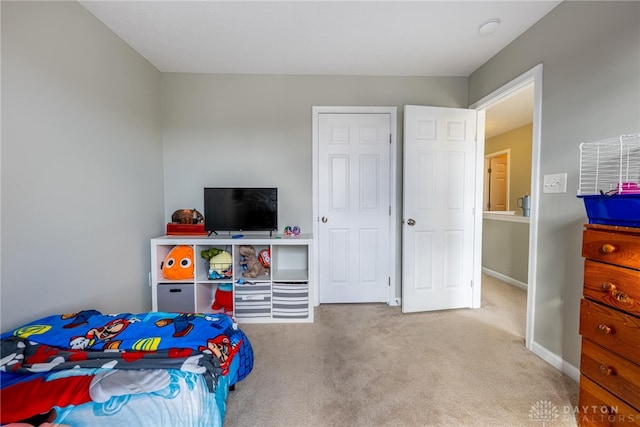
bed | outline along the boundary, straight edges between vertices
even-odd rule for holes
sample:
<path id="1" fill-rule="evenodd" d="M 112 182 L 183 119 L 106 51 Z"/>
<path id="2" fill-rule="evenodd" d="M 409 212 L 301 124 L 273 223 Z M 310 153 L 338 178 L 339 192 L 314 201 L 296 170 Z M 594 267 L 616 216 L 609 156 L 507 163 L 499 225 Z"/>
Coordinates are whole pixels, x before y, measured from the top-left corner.
<path id="1" fill-rule="evenodd" d="M 228 391 L 249 374 L 253 366 L 253 351 L 249 341 L 232 317 L 225 314 L 207 314 L 152 312 L 136 314 L 124 313 L 107 315 L 92 309 L 75 313 L 50 316 L 30 323 L 0 335 L 0 423 L 20 425 L 105 426 L 223 426 Z"/>

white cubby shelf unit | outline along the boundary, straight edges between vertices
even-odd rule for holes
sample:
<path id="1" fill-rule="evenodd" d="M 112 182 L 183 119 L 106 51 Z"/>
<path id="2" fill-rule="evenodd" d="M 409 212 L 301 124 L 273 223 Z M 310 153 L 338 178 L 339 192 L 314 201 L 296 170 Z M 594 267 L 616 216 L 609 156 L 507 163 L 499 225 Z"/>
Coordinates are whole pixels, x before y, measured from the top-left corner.
<path id="1" fill-rule="evenodd" d="M 152 291 L 152 311 L 208 313 L 216 312 L 212 307 L 218 286 L 225 284 L 233 290 L 233 315 L 239 323 L 280 323 L 313 322 L 314 316 L 312 276 L 313 278 L 313 246 L 312 235 L 302 235 L 294 236 L 244 236 L 240 238 L 234 238 L 227 236 L 185 236 L 179 235 L 163 236 L 151 239 L 151 266 L 150 283 Z M 193 248 L 193 257 L 194 273 L 193 278 L 181 280 L 167 280 L 162 273 L 162 264 L 168 253 L 177 245 L 185 245 Z M 243 245 L 252 245 L 258 254 L 263 249 L 270 249 L 270 272 L 253 278 L 243 276 L 243 271 L 239 249 Z M 201 252 L 211 248 L 218 248 L 231 253 L 233 270 L 232 277 L 209 279 L 209 261 L 201 257 Z"/>

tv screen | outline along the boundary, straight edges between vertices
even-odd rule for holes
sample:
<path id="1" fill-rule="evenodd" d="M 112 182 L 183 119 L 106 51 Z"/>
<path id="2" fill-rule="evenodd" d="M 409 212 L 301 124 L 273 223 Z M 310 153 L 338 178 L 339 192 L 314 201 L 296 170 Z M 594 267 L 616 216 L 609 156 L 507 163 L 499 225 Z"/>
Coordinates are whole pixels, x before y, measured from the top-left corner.
<path id="1" fill-rule="evenodd" d="M 243 231 L 272 231 L 277 230 L 277 188 L 204 188 L 204 211 L 205 229 L 210 232 Z"/>

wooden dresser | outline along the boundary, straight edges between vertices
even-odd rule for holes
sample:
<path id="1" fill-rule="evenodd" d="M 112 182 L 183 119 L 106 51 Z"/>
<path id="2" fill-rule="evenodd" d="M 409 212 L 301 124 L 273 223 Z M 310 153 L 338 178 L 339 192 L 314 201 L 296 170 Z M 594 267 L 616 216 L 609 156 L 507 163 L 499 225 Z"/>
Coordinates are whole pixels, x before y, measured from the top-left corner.
<path id="1" fill-rule="evenodd" d="M 582 255 L 585 259 L 583 297 L 580 310 L 580 331 L 582 342 L 578 420 L 579 425 L 640 426 L 640 228 L 623 227 L 589 224 L 584 227 Z"/>

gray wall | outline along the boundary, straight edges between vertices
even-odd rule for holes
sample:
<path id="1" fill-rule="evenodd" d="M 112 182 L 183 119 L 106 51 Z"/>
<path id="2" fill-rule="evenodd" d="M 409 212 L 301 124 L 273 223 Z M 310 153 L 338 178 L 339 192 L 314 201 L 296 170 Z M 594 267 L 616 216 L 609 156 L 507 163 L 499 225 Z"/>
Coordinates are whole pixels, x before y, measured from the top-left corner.
<path id="1" fill-rule="evenodd" d="M 483 219 L 482 267 L 516 280 L 525 284 L 528 282 L 529 227 L 529 223 L 515 222 L 501 220 Z"/>
<path id="2" fill-rule="evenodd" d="M 166 219 L 177 209 L 193 207 L 202 208 L 203 187 L 256 185 L 275 186 L 279 188 L 279 231 L 287 225 L 300 225 L 303 232 L 312 232 L 312 106 L 398 106 L 398 140 L 401 141 L 402 109 L 405 104 L 420 104 L 447 107 L 467 107 L 467 79 L 440 77 L 376 77 L 227 75 L 162 73 L 165 174 Z M 398 143 L 398 159 L 402 147 Z"/>
<path id="3" fill-rule="evenodd" d="M 583 260 L 580 255 L 582 226 L 587 220 L 582 203 L 576 196 L 579 167 L 579 142 L 597 140 L 640 131 L 640 2 L 587 2 L 570 1 L 562 3 L 528 31 L 470 76 L 469 99 L 474 102 L 538 64 L 543 63 L 541 157 L 541 174 L 568 172 L 567 194 L 542 194 L 539 201 L 539 230 L 536 272 L 537 285 L 534 332 L 534 341 L 578 368 L 579 364 L 580 340 L 578 333 L 579 317 L 579 301 L 582 292 Z"/>
<path id="4" fill-rule="evenodd" d="M 160 73 L 76 2 L 15 2 L 1 1 L 2 68 L 1 251 L 1 329 L 6 330 L 44 315 L 93 308 L 107 312 L 147 310 L 151 308 L 147 276 L 149 268 L 149 238 L 163 233 L 162 159 L 160 99 Z"/>
<path id="5" fill-rule="evenodd" d="M 396 106 L 398 110 L 398 173 L 397 194 L 398 212 L 401 212 L 401 167 L 403 107 L 406 103 L 447 107 L 467 107 L 467 78 L 451 77 L 386 77 L 233 75 L 162 73 L 162 90 L 166 221 L 176 209 L 195 208 L 203 212 L 203 186 L 273 186 L 279 189 L 279 231 L 288 225 L 299 225 L 306 234 L 312 231 L 312 106 Z M 400 267 L 397 268 L 395 296 L 401 296 Z M 399 216 L 396 263 L 400 266 L 400 220 Z"/>

